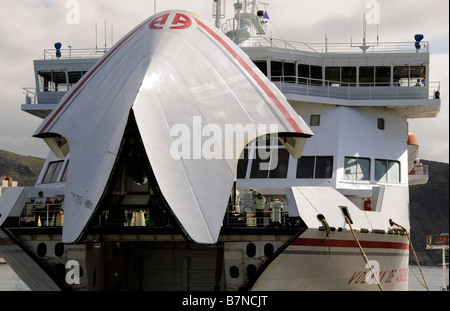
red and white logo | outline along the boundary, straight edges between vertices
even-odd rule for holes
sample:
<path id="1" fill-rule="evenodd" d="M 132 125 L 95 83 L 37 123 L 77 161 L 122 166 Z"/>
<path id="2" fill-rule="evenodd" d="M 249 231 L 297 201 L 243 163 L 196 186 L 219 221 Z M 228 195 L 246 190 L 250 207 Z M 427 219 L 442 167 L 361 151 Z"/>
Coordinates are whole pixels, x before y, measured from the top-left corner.
<path id="1" fill-rule="evenodd" d="M 176 13 L 175 15 L 169 16 L 172 14 L 168 13 L 167 13 L 156 17 L 150 21 L 149 26 L 150 29 L 163 29 L 168 27 L 168 29 L 185 29 L 189 28 L 192 24 L 192 22 L 191 18 L 186 15 L 181 13 Z"/>

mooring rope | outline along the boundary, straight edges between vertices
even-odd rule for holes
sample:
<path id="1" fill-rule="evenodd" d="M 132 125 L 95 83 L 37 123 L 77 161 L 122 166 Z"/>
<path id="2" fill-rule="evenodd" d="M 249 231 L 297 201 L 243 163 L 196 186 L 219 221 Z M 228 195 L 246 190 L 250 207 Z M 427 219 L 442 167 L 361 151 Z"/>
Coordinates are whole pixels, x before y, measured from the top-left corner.
<path id="1" fill-rule="evenodd" d="M 391 226 L 395 226 L 394 225 L 400 228 L 404 233 L 407 237 L 409 241 L 409 243 L 417 264 L 419 268 L 419 270 L 422 276 L 424 283 L 421 282 L 417 277 L 414 272 L 414 271 L 411 270 L 413 274 L 419 283 L 427 289 L 427 291 L 430 291 L 424 276 L 418 259 L 415 251 L 409 234 L 407 230 L 402 226 L 396 223 L 390 219 L 389 221 Z"/>
<path id="2" fill-rule="evenodd" d="M 364 259 L 366 263 L 366 266 L 369 267 L 370 271 L 371 271 L 373 276 L 375 279 L 380 290 L 380 291 L 384 291 L 378 279 L 378 278 L 374 272 L 368 258 L 359 241 L 348 217 L 346 216 L 344 216 L 347 222 L 354 237 L 357 244 Z"/>

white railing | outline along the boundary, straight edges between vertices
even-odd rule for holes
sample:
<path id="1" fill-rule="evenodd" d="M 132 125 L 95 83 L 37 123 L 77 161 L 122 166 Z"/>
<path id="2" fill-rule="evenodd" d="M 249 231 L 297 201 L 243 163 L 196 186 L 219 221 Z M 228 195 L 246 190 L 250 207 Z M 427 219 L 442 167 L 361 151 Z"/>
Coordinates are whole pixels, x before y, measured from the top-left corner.
<path id="1" fill-rule="evenodd" d="M 429 82 L 424 86 L 392 86 L 389 82 L 377 83 L 360 83 L 360 84 L 335 81 L 322 80 L 291 76 L 273 76 L 271 78 L 273 83 L 284 93 L 331 98 L 354 100 L 397 99 L 395 100 L 406 99 L 435 99 L 437 95 L 436 92 L 440 92 L 440 82 Z"/>
<path id="2" fill-rule="evenodd" d="M 21 217 L 21 223 L 25 224 L 25 226 L 37 226 L 41 227 L 52 226 L 62 226 L 64 217 L 64 202 L 57 198 L 50 198 L 50 201 L 46 200 L 42 205 L 45 207 L 42 209 L 36 209 L 36 205 L 32 202 L 26 203 Z"/>
<path id="3" fill-rule="evenodd" d="M 331 53 L 340 54 L 347 54 L 364 53 L 368 54 L 379 53 L 429 53 L 429 43 L 425 41 L 420 44 L 421 47 L 418 51 L 415 47 L 414 42 L 372 42 L 366 43 L 365 50 L 363 52 L 363 43 L 306 43 L 273 38 L 264 36 L 252 36 L 240 44 L 238 45 L 243 48 L 248 47 L 263 47 L 278 48 L 309 52 L 321 54 Z M 235 38 L 229 37 L 233 40 Z"/>
<path id="4" fill-rule="evenodd" d="M 99 58 L 105 54 L 110 48 L 80 48 L 78 49 L 70 48 L 68 49 L 60 49 L 61 55 L 60 59 L 73 59 L 94 58 Z M 45 49 L 39 57 L 38 59 L 48 60 L 57 59 L 56 53 L 56 49 Z"/>

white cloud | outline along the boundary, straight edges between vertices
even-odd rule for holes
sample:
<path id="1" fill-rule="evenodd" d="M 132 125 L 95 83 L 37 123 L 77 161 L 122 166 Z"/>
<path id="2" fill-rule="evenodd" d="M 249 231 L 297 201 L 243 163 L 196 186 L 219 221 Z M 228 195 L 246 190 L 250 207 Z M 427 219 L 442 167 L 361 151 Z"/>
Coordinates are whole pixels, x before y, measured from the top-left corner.
<path id="1" fill-rule="evenodd" d="M 115 43 L 139 23 L 154 13 L 154 0 L 111 1 L 107 0 L 77 0 L 80 5 L 80 24 L 66 24 L 66 16 L 70 10 L 66 6 L 67 0 L 18 0 L 16 1 L 2 1 L 0 8 L 0 62 L 2 70 L 0 77 L 0 122 L 3 130 L 0 134 L 0 148 L 19 153 L 45 157 L 48 149 L 38 140 L 30 137 L 41 121 L 20 111 L 20 106 L 25 99 L 21 88 L 34 85 L 32 61 L 45 49 L 52 48 L 55 42 L 62 42 L 65 49 L 69 44 L 75 48 L 95 47 L 95 23 L 97 23 L 97 45 L 102 48 L 105 43 L 104 21 L 107 20 L 106 41 L 109 47 L 111 42 L 111 25 L 113 25 Z M 378 30 L 381 41 L 413 41 L 414 34 L 423 33 L 431 45 L 432 59 L 431 73 L 434 80 L 441 80 L 442 109 L 439 117 L 435 119 L 414 120 L 410 121 L 410 129 L 415 132 L 421 144 L 421 157 L 430 160 L 448 162 L 448 66 L 449 2 L 442 0 L 429 0 L 425 2 L 417 0 L 380 0 L 380 23 L 377 27 L 371 24 L 367 28 L 367 39 L 375 42 Z M 313 1 L 285 0 L 265 0 L 271 4 L 268 8 L 270 17 L 276 26 L 272 33 L 274 37 L 305 42 L 323 42 L 326 33 L 330 42 L 362 41 L 363 14 L 368 0 L 317 0 Z M 212 0 L 157 0 L 157 10 L 184 9 L 197 13 L 212 21 Z M 227 0 L 227 19 L 233 16 L 232 0 Z M 6 136 L 3 124 L 9 126 Z"/>

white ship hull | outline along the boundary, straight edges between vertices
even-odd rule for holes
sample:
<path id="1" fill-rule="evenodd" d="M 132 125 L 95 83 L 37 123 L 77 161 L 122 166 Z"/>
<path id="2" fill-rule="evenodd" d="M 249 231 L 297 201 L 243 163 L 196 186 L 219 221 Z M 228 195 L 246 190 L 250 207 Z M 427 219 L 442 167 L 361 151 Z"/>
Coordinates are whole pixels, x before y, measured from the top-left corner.
<path id="1" fill-rule="evenodd" d="M 373 267 L 371 272 L 351 232 L 332 232 L 330 236 L 325 239 L 323 231 L 309 230 L 291 244 L 284 252 L 277 257 L 258 279 L 252 289 L 258 291 L 377 291 L 381 290 L 390 291 L 408 291 L 409 244 L 406 236 L 366 233 L 358 234 L 362 246 Z M 375 274 L 376 278 L 371 277 Z"/>

